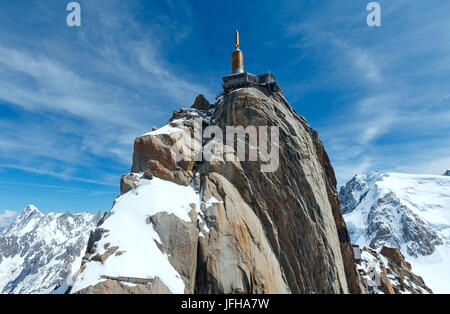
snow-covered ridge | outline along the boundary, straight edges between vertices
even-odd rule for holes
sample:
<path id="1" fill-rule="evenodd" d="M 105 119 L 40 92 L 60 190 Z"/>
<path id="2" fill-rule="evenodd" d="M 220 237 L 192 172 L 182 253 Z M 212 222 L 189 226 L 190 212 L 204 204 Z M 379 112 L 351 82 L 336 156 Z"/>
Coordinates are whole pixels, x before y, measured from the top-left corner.
<path id="1" fill-rule="evenodd" d="M 84 269 L 78 276 L 70 292 L 75 293 L 90 286 L 106 281 L 106 277 L 123 277 L 138 278 L 142 280 L 151 280 L 158 278 L 173 293 L 184 293 L 185 285 L 179 274 L 169 262 L 169 256 L 161 251 L 157 243 L 163 243 L 151 223 L 151 217 L 162 212 L 174 215 L 183 221 L 191 222 L 190 212 L 200 208 L 200 194 L 191 186 L 184 186 L 154 177 L 151 181 L 140 176 L 140 178 L 135 188 L 119 197 L 104 222 L 98 227 L 105 231 L 96 245 L 95 252 L 91 252 L 92 258 L 86 263 Z"/>
<path id="2" fill-rule="evenodd" d="M 450 176 L 404 174 L 398 173 L 373 173 L 365 175 L 357 175 L 340 190 L 340 198 L 344 216 L 352 241 L 362 247 L 367 246 L 374 248 L 379 248 L 384 245 L 400 249 L 402 253 L 413 266 L 413 270 L 424 277 L 427 284 L 436 292 L 444 290 L 450 292 L 450 258 Z M 437 271 L 440 275 L 436 276 Z"/>
<path id="3" fill-rule="evenodd" d="M 34 205 L 29 205 L 13 222 L 0 233 L 0 293 L 19 293 L 23 294 L 36 293 L 50 293 L 58 286 L 62 285 L 78 268 L 85 250 L 90 231 L 94 229 L 101 216 L 100 212 L 95 216 L 89 213 L 76 214 L 66 213 L 51 213 L 44 215 Z"/>
<path id="4" fill-rule="evenodd" d="M 220 202 L 212 196 L 202 202 L 202 193 L 194 182 L 199 180 L 198 173 L 186 182 L 175 182 L 174 177 L 164 179 L 164 173 L 143 175 L 148 160 L 144 160 L 143 167 L 138 167 L 122 177 L 121 186 L 121 193 L 114 203 L 113 207 L 106 215 L 95 231 L 78 275 L 70 289 L 70 293 L 104 293 L 104 291 L 114 291 L 110 285 L 113 280 L 117 284 L 136 288 L 136 282 L 147 282 L 144 293 L 183 293 L 194 288 L 188 287 L 190 275 L 190 252 L 194 250 L 188 243 L 198 243 L 198 237 L 204 237 L 209 231 L 200 214 L 201 205 L 208 207 Z M 168 124 L 140 136 L 155 139 L 157 143 L 174 140 L 179 132 L 187 132 L 190 138 L 191 130 L 211 124 L 215 108 L 200 94 L 191 109 L 183 108 L 174 113 Z M 182 253 L 178 252 L 176 258 L 180 258 L 182 262 L 174 261 L 171 250 L 174 246 L 176 250 L 186 250 Z M 164 155 L 157 161 L 160 171 L 169 166 L 164 163 Z M 195 237 L 187 242 L 182 237 Z M 186 259 L 181 258 L 178 254 L 186 254 Z M 183 242 L 176 245 L 173 241 Z M 171 236 L 178 237 L 175 241 Z M 178 164 L 176 169 L 181 169 Z M 161 151 L 167 152 L 160 147 Z"/>

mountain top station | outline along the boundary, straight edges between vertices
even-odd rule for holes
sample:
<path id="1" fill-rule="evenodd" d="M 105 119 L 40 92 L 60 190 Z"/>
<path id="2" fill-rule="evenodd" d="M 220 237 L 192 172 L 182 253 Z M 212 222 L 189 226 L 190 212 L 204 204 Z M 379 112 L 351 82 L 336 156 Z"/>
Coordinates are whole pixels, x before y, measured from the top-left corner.
<path id="1" fill-rule="evenodd" d="M 277 83 L 274 77 L 270 72 L 263 74 L 259 75 L 255 75 L 244 71 L 244 65 L 243 54 L 240 49 L 239 38 L 239 33 L 236 29 L 235 36 L 235 49 L 232 55 L 232 74 L 227 76 L 223 77 L 223 88 L 225 93 L 230 92 L 239 88 L 252 87 L 256 87 L 258 88 L 267 87 L 271 93 L 279 88 Z"/>

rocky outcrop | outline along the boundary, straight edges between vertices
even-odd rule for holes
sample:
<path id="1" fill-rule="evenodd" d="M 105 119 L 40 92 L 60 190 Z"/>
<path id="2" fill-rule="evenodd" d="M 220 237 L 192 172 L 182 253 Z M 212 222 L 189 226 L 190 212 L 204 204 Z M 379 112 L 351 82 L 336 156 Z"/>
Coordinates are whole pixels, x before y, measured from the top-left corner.
<path id="1" fill-rule="evenodd" d="M 364 248 L 361 254 L 362 258 L 358 265 L 358 270 L 362 278 L 367 293 L 374 294 L 433 294 L 432 290 L 426 285 L 421 277 L 413 273 L 411 265 L 407 262 L 399 250 L 395 248 L 383 247 L 380 252 L 368 248 Z"/>
<path id="2" fill-rule="evenodd" d="M 341 214 L 334 172 L 317 132 L 310 128 L 305 119 L 297 114 L 287 102 L 280 90 L 272 92 L 262 88 L 243 88 L 225 94 L 212 106 L 201 95 L 197 98 L 192 108 L 175 111 L 167 126 L 137 138 L 135 142 L 131 174 L 122 178 L 124 194 L 113 209 L 111 218 L 105 218 L 105 223 L 126 208 L 127 198 L 140 197 L 142 190 L 157 178 L 198 191 L 198 201 L 189 203 L 188 219 L 162 209 L 145 218 L 145 224 L 159 235 L 153 241 L 185 284 L 185 292 L 206 293 L 362 293 L 362 285 L 355 266 L 353 253 L 345 223 Z M 224 133 L 228 126 L 257 127 L 278 126 L 280 147 L 276 167 L 271 171 L 262 171 L 270 162 L 259 148 L 256 161 L 239 158 L 237 145 L 224 145 L 224 151 L 233 158 L 219 158 L 207 161 L 199 157 L 198 148 L 206 148 L 221 142 L 221 137 L 217 134 L 212 138 L 196 138 L 196 121 L 199 117 L 201 131 L 210 126 L 219 127 Z M 94 244 L 84 260 L 88 270 L 93 271 L 89 264 L 98 262 L 94 257 L 109 251 Z M 108 285 L 110 291 L 129 293 L 129 289 L 120 290 L 119 285 L 100 280 L 94 287 L 80 290 L 84 292 L 95 292 L 98 285 Z M 98 233 L 100 238 L 91 242 L 104 243 L 109 235 L 118 232 L 112 229 L 107 233 Z M 189 158 L 177 159 L 176 152 L 190 152 Z M 247 145 L 256 146 L 248 134 L 244 139 Z M 137 182 L 133 181 L 137 173 L 145 173 Z M 130 253 L 125 250 L 124 256 Z"/>
<path id="3" fill-rule="evenodd" d="M 119 277 L 117 278 L 108 279 L 98 284 L 76 292 L 75 294 L 171 294 L 171 292 L 162 281 L 158 278 L 153 279 L 145 283 L 136 283 L 136 280 L 125 278 L 121 278 Z"/>
<path id="4" fill-rule="evenodd" d="M 398 249 L 394 248 L 387 247 L 383 246 L 380 252 L 380 253 L 387 258 L 395 265 L 399 267 L 406 268 L 410 270 L 412 269 L 411 264 L 406 261 L 404 257 Z"/>
<path id="5" fill-rule="evenodd" d="M 341 187 L 339 194 L 339 196 L 342 208 L 342 212 L 344 215 L 352 212 L 361 202 L 366 196 L 369 188 L 369 184 L 364 180 L 357 175 L 350 180 L 346 184 L 346 185 Z"/>
<path id="6" fill-rule="evenodd" d="M 450 176 L 450 170 L 448 170 L 442 175 L 446 176 Z"/>
<path id="7" fill-rule="evenodd" d="M 205 111 L 209 110 L 211 106 L 207 99 L 203 96 L 205 95 L 200 94 L 200 95 L 196 97 L 194 104 L 192 106 L 193 109 L 197 109 L 200 110 Z"/>
<path id="8" fill-rule="evenodd" d="M 173 129 L 190 133 L 193 132 L 193 119 L 199 116 L 191 112 L 186 109 L 182 109 L 180 113 L 175 112 L 169 124 L 165 127 L 169 132 L 164 132 L 166 130 L 158 130 L 149 134 L 136 138 L 134 146 L 133 163 L 131 173 L 135 173 L 144 172 L 144 176 L 151 179 L 154 176 L 180 184 L 185 186 L 189 185 L 193 178 L 194 156 L 194 152 L 192 152 L 192 158 L 188 160 L 184 159 L 177 163 L 173 148 L 176 144 L 179 150 L 187 154 L 187 151 L 191 151 L 193 146 L 188 142 L 191 138 L 186 138 L 184 132 L 170 132 Z M 196 144 L 201 146 L 201 142 Z"/>
<path id="9" fill-rule="evenodd" d="M 139 175 L 138 175 L 134 173 L 130 173 L 130 174 L 123 175 L 121 178 L 120 185 L 120 195 L 124 194 L 135 188 L 139 180 Z"/>
<path id="10" fill-rule="evenodd" d="M 191 293 L 194 291 L 196 269 L 197 263 L 198 239 L 199 233 L 194 220 L 190 223 L 183 221 L 173 214 L 170 215 L 164 211 L 151 217 L 150 220 L 162 243 L 157 242 L 158 246 L 164 254 L 167 254 L 170 262 L 180 275 L 186 284 L 186 290 Z"/>

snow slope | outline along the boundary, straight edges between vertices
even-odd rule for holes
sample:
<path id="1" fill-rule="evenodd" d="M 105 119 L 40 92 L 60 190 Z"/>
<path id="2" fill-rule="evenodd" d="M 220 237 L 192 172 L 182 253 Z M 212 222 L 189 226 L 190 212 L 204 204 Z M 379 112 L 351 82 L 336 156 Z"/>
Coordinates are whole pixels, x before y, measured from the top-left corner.
<path id="1" fill-rule="evenodd" d="M 413 271 L 423 277 L 426 283 L 435 292 L 450 292 L 450 177 L 446 176 L 405 174 L 397 173 L 374 173 L 366 175 L 357 175 L 339 192 L 345 220 L 353 242 L 361 246 L 369 246 L 373 248 L 379 248 L 384 245 L 399 248 L 413 267 Z"/>
<path id="2" fill-rule="evenodd" d="M 50 213 L 46 215 L 42 214 L 33 205 L 29 205 L 12 223 L 0 233 L 0 293 L 10 294 L 49 293 L 62 284 L 77 270 L 81 262 L 81 258 L 84 254 L 90 231 L 94 228 L 101 217 L 101 212 L 95 216 L 89 213 L 78 214 L 62 213 Z"/>
<path id="3" fill-rule="evenodd" d="M 162 242 L 149 221 L 152 216 L 160 212 L 165 212 L 175 215 L 185 221 L 191 221 L 188 215 L 192 208 L 189 204 L 196 204 L 196 208 L 200 208 L 199 203 L 200 197 L 191 186 L 183 186 L 154 177 L 151 181 L 141 177 L 135 188 L 119 197 L 116 201 L 109 215 L 100 227 L 107 231 L 98 242 L 95 254 L 101 255 L 107 253 L 108 249 L 115 247 L 120 254 L 112 254 L 103 263 L 92 260 L 85 264 L 86 268 L 80 273 L 73 286 L 71 292 L 72 293 L 106 280 L 100 276 L 121 277 L 130 277 L 148 279 L 159 277 L 172 293 L 184 293 L 185 286 L 180 276 L 170 263 L 167 256 L 158 247 L 155 241 Z"/>

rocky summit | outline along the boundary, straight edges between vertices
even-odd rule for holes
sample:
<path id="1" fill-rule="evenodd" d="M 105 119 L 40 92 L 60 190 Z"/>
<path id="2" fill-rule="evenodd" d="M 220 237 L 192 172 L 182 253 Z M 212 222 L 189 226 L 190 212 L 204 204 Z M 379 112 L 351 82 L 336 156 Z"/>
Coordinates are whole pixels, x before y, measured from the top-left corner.
<path id="1" fill-rule="evenodd" d="M 318 134 L 288 103 L 280 89 L 270 90 L 262 86 L 238 89 L 222 94 L 213 105 L 200 95 L 192 106 L 175 112 L 167 125 L 135 139 L 132 171 L 122 177 L 120 195 L 91 236 L 78 276 L 70 289 L 71 293 L 350 293 L 361 293 L 364 289 L 357 271 L 349 236 L 340 208 L 334 172 Z M 195 136 L 195 120 L 201 118 L 201 130 L 212 126 L 224 131 L 228 126 L 279 126 L 279 164 L 275 171 L 261 171 L 261 166 L 267 163 L 258 147 L 258 157 L 256 161 L 239 160 L 236 147 L 224 145 L 224 149 L 232 158 L 204 161 L 193 153 L 191 158 L 178 160 L 173 152 L 172 146 L 178 142 L 180 150 L 189 151 L 196 147 L 206 148 L 225 136 L 215 136 L 199 138 Z M 248 136 L 243 139 L 247 145 L 252 145 Z M 182 135 L 189 134 L 188 140 Z"/>

